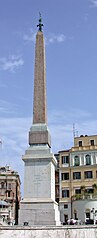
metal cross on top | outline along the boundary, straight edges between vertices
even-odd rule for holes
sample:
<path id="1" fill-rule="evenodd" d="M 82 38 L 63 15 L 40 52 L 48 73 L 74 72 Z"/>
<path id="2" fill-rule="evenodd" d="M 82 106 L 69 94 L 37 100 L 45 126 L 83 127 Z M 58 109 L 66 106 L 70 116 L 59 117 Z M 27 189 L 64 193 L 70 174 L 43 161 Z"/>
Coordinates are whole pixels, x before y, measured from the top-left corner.
<path id="1" fill-rule="evenodd" d="M 39 24 L 36 26 L 39 27 L 39 31 L 42 31 L 42 26 L 43 26 L 42 22 L 41 13 L 39 11 Z"/>

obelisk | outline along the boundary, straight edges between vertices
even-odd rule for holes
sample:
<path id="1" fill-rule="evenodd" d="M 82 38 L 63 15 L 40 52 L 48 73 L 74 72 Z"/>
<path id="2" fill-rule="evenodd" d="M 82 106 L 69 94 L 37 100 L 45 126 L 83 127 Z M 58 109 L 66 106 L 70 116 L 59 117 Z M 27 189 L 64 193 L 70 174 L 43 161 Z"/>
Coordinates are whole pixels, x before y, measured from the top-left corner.
<path id="1" fill-rule="evenodd" d="M 44 38 L 42 30 L 43 25 L 42 22 L 41 15 L 40 15 L 38 27 L 39 28 L 36 37 L 35 59 L 34 82 L 34 92 L 33 115 L 33 122 L 29 134 L 29 147 L 26 151 L 24 156 L 22 158 L 25 164 L 24 183 L 24 197 L 20 204 L 19 224 L 23 225 L 24 224 L 35 225 L 60 225 L 60 218 L 59 214 L 58 205 L 55 201 L 55 166 L 58 164 L 51 150 L 51 143 L 49 131 L 47 125 L 47 118 L 46 95 L 46 70 L 45 55 Z"/>

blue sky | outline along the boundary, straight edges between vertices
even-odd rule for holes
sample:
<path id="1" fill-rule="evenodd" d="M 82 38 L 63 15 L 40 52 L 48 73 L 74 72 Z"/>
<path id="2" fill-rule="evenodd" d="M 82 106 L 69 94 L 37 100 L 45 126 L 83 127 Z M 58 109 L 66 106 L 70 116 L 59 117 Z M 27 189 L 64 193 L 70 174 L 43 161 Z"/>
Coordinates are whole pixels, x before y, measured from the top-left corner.
<path id="1" fill-rule="evenodd" d="M 73 122 L 75 125 L 75 135 L 86 134 L 90 135 L 97 134 L 97 112 L 96 108 L 97 76 L 97 0 L 55 0 L 51 1 L 45 0 L 1 0 L 0 3 L 0 137 L 2 141 L 2 146 L 0 150 L 0 166 L 7 164 L 19 172 L 23 185 L 23 173 L 24 169 L 22 160 L 21 158 L 28 146 L 28 132 L 32 124 L 33 104 L 33 92 L 34 70 L 35 38 L 39 15 L 41 11 L 44 26 L 43 30 L 45 39 L 46 49 L 46 68 L 47 90 L 48 125 L 50 130 L 52 141 L 52 151 L 55 153 L 62 149 L 67 149 L 73 146 Z"/>

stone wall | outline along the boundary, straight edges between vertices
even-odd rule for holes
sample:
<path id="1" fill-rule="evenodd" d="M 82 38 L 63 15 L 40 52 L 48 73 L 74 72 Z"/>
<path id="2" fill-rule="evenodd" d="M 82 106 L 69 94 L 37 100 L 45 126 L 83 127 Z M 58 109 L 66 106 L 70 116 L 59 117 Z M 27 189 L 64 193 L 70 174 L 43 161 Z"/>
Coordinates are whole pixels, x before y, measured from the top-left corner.
<path id="1" fill-rule="evenodd" d="M 88 238 L 97 238 L 97 226 L 71 226 L 53 227 L 30 227 L 22 226 L 24 227 L 15 226 L 13 227 L 0 227 L 0 238 L 6 238 L 4 237 L 11 238 Z"/>

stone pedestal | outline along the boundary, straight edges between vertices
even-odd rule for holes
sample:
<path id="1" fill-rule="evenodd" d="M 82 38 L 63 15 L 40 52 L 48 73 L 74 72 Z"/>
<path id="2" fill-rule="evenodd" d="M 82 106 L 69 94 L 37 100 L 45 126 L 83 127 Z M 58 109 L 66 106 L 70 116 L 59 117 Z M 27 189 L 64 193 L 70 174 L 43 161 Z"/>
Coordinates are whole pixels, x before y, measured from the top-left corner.
<path id="1" fill-rule="evenodd" d="M 47 125 L 44 123 L 36 123 L 38 124 L 33 124 L 31 128 L 30 127 L 29 138 L 29 145 L 39 145 L 43 144 L 41 145 L 45 144 L 49 145 L 50 148 L 51 146 L 51 138 Z"/>
<path id="2" fill-rule="evenodd" d="M 60 225 L 59 218 L 60 220 L 59 215 L 58 207 L 57 203 L 51 200 L 47 199 L 43 200 L 44 199 L 34 199 L 36 200 L 30 199 L 24 199 L 21 203 L 21 214 L 19 223 L 22 225 L 26 223 L 27 222 L 29 226 L 38 225 L 42 225 L 40 226 L 47 225 Z"/>
<path id="3" fill-rule="evenodd" d="M 23 155 L 23 160 L 25 164 L 25 168 L 24 187 L 24 199 L 21 201 L 20 208 L 19 224 L 21 224 L 21 226 L 24 222 L 28 222 L 30 226 L 31 225 L 60 225 L 60 219 L 59 215 L 58 206 L 56 202 L 55 201 L 55 167 L 57 163 L 56 159 L 53 154 L 50 150 L 50 147 L 46 144 L 36 143 L 38 144 L 31 145 L 26 151 L 24 157 Z M 35 131 L 37 132 L 36 128 L 38 128 L 38 132 L 39 130 L 39 124 L 38 126 L 32 125 L 30 133 L 32 133 L 31 137 L 33 138 L 35 136 Z M 47 126 L 43 125 L 40 128 L 40 131 L 42 127 L 42 129 L 44 134 L 45 134 L 45 130 L 48 131 Z"/>

